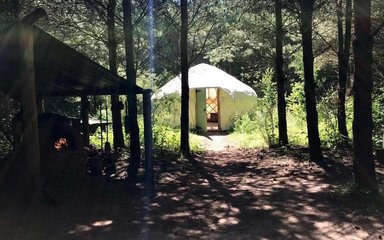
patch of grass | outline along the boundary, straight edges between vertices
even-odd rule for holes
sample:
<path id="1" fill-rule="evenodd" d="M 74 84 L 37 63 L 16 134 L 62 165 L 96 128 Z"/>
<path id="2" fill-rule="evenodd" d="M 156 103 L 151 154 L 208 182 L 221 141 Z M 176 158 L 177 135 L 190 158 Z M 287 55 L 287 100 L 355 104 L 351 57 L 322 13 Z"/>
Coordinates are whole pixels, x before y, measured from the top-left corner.
<path id="1" fill-rule="evenodd" d="M 165 160 L 174 160 L 180 157 L 181 154 L 179 149 L 180 147 L 180 130 L 168 126 L 158 125 L 154 125 L 153 129 L 154 143 L 154 148 L 155 154 L 158 159 Z M 201 146 L 197 136 L 194 134 L 190 133 L 190 148 L 192 153 L 200 153 L 202 150 L 202 146 Z"/>
<path id="2" fill-rule="evenodd" d="M 97 147 L 98 148 L 103 148 L 105 147 L 101 145 L 101 132 L 99 127 L 96 132 L 94 134 L 90 135 L 90 144 Z M 110 142 L 113 146 L 113 131 L 111 127 L 108 131 L 108 142 Z M 103 143 L 104 145 L 107 140 L 107 132 L 103 131 Z"/>
<path id="3" fill-rule="evenodd" d="M 242 148 L 263 148 L 268 147 L 268 144 L 267 143 L 261 135 L 262 134 L 254 133 L 256 134 L 244 133 L 234 132 L 230 134 L 229 137 L 232 142 L 236 143 L 237 147 Z"/>

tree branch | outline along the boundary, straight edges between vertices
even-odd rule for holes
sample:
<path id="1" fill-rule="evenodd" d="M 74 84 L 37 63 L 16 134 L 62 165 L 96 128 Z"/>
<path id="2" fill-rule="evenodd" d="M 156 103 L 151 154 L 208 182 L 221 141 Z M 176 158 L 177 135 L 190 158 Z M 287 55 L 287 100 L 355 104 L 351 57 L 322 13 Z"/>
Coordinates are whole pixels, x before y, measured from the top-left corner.
<path id="1" fill-rule="evenodd" d="M 328 46 L 330 48 L 337 54 L 338 54 L 338 51 L 333 47 L 331 43 L 330 43 L 318 32 L 314 30 L 312 31 L 323 40 Z"/>

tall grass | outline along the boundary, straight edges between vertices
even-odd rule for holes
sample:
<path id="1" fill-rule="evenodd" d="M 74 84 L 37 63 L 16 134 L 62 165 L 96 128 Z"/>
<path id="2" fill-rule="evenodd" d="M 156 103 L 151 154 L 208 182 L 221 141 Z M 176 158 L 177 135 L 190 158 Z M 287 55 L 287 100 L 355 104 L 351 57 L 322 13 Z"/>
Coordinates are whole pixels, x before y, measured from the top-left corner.
<path id="1" fill-rule="evenodd" d="M 275 84 L 272 80 L 272 71 L 268 70 L 264 75 L 258 88 L 261 92 L 254 109 L 243 115 L 235 118 L 232 136 L 238 142 L 241 147 L 261 147 L 270 146 L 276 144 L 278 138 L 277 134 L 278 130 L 277 121 L 277 103 L 276 98 L 277 94 Z M 308 146 L 307 133 L 304 88 L 304 82 L 296 82 L 291 85 L 291 92 L 286 96 L 287 106 L 286 111 L 289 142 L 292 145 Z M 318 112 L 318 120 L 319 132 L 323 147 L 332 148 L 338 147 L 341 143 L 345 143 L 345 139 L 338 133 L 337 120 L 337 90 L 334 88 L 329 88 L 318 100 L 317 108 Z M 352 99 L 347 96 L 346 103 L 347 127 L 350 136 L 352 136 L 352 118 L 353 112 Z"/>

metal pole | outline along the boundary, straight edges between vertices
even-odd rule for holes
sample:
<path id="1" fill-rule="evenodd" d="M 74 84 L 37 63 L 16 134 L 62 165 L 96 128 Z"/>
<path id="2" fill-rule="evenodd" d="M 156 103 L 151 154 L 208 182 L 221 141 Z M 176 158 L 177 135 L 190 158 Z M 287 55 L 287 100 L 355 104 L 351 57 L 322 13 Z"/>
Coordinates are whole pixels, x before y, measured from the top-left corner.
<path id="1" fill-rule="evenodd" d="M 85 94 L 84 96 L 81 96 L 81 118 L 82 124 L 81 129 L 82 129 L 84 145 L 88 147 L 89 145 L 89 103 L 88 98 Z"/>
<path id="2" fill-rule="evenodd" d="M 102 116 L 102 100 L 100 97 L 100 105 L 99 109 L 100 121 L 100 131 L 101 143 L 100 148 L 103 149 L 103 130 L 102 123 L 103 125 Z"/>
<path id="3" fill-rule="evenodd" d="M 152 187 L 154 186 L 153 159 L 153 144 L 152 127 L 152 123 L 151 110 L 152 112 L 151 95 L 152 91 L 150 89 L 146 89 L 143 93 L 143 104 L 144 112 L 143 110 L 144 124 L 144 133 L 145 155 L 145 181 L 147 190 L 152 191 Z"/>

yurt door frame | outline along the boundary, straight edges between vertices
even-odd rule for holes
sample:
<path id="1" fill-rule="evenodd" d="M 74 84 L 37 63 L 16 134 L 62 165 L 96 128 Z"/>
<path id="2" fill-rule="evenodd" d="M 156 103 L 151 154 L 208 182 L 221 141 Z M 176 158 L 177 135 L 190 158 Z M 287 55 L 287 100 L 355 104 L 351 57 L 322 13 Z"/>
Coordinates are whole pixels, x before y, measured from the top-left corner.
<path id="1" fill-rule="evenodd" d="M 202 88 L 200 89 L 196 89 L 196 124 L 197 130 L 205 132 L 210 131 L 220 131 L 220 111 L 219 92 L 220 92 L 218 88 Z"/>
<path id="2" fill-rule="evenodd" d="M 219 88 L 207 88 L 206 91 L 206 105 L 207 125 L 207 130 L 210 131 L 219 131 L 220 129 L 220 115 Z"/>
<path id="3" fill-rule="evenodd" d="M 207 123 L 206 104 L 206 89 L 204 88 L 200 89 L 196 89 L 196 126 L 198 131 L 201 131 L 206 132 L 207 130 Z"/>

